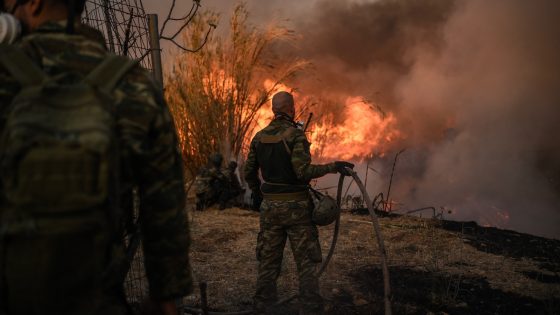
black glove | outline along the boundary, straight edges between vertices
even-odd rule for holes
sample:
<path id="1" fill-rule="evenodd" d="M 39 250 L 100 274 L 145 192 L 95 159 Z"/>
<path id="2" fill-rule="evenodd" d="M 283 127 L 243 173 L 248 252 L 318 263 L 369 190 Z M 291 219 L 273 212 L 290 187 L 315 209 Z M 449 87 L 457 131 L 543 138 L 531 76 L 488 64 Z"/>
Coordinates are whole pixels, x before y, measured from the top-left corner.
<path id="1" fill-rule="evenodd" d="M 260 212 L 260 207 L 263 200 L 263 197 L 259 190 L 259 192 L 257 192 L 253 191 L 251 195 L 252 205 L 251 209 L 258 212 L 259 210 Z"/>
<path id="2" fill-rule="evenodd" d="M 342 175 L 347 176 L 351 176 L 351 174 L 348 170 L 347 168 L 352 169 L 354 168 L 354 164 L 344 161 L 335 161 L 335 167 L 336 171 Z"/>

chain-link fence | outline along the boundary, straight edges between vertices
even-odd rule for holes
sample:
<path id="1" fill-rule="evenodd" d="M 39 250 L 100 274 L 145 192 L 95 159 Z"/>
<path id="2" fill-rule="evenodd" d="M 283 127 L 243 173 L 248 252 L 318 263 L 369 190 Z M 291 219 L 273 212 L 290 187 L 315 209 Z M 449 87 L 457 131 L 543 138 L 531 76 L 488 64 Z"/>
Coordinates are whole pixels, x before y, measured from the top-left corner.
<path id="1" fill-rule="evenodd" d="M 141 0 L 87 0 L 82 20 L 85 23 L 101 31 L 105 38 L 107 48 L 113 53 L 127 56 L 133 59 L 139 60 L 142 66 L 149 70 L 153 69 L 150 52 L 150 44 L 147 15 L 146 15 Z M 126 296 L 129 303 L 133 309 L 137 309 L 148 296 L 148 286 L 144 266 L 140 240 L 136 234 L 139 228 L 135 228 L 125 235 L 125 243 L 129 248 L 132 258 L 124 286 Z M 133 222 L 137 222 L 139 203 L 135 194 L 133 205 Z M 134 251 L 130 251 L 130 247 L 138 249 Z"/>
<path id="2" fill-rule="evenodd" d="M 133 59 L 140 60 L 143 67 L 150 70 L 153 68 L 150 55 L 149 34 L 147 18 L 141 0 L 87 0 L 82 20 L 85 23 L 101 31 L 105 37 L 107 48 L 112 52 L 121 55 L 125 55 Z"/>

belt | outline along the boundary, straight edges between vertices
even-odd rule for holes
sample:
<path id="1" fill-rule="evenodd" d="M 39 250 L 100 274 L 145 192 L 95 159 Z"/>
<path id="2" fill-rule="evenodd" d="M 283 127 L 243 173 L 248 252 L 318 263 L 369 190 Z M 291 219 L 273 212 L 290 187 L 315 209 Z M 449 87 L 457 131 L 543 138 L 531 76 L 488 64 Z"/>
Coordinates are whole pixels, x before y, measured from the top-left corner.
<path id="1" fill-rule="evenodd" d="M 263 193 L 263 196 L 265 200 L 287 201 L 288 200 L 308 200 L 310 196 L 308 191 L 299 191 L 301 192 L 285 193 Z"/>

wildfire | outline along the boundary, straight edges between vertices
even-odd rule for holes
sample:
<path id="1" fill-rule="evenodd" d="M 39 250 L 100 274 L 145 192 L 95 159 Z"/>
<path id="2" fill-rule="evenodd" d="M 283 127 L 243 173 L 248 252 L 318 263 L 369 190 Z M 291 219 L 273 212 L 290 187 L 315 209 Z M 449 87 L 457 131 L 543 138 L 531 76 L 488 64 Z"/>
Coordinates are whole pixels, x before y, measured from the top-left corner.
<path id="1" fill-rule="evenodd" d="M 388 145 L 395 140 L 402 137 L 401 133 L 396 129 L 396 119 L 392 113 L 386 114 L 376 110 L 368 103 L 363 101 L 361 97 L 348 97 L 345 104 L 343 113 L 323 113 L 323 118 L 316 125 L 311 136 L 312 144 L 311 149 L 314 156 L 321 159 L 331 159 L 360 160 L 374 153 L 381 155 L 386 151 Z M 335 121 L 337 115 L 341 115 L 342 120 L 337 123 Z"/>
<path id="2" fill-rule="evenodd" d="M 373 154 L 383 155 L 389 144 L 403 137 L 396 127 L 397 120 L 392 113 L 386 114 L 375 108 L 369 103 L 364 101 L 362 97 L 356 96 L 347 98 L 343 106 L 343 111 L 338 110 L 341 106 L 322 106 L 319 111 L 314 110 L 316 120 L 312 121 L 311 126 L 308 130 L 308 137 L 311 143 L 311 152 L 314 158 L 318 160 L 336 159 L 351 160 L 361 160 Z M 263 128 L 271 121 L 271 103 L 269 102 L 257 112 L 254 131 L 250 138 L 259 130 Z M 286 85 L 280 84 L 274 87 L 272 81 L 266 80 L 264 84 L 265 88 L 273 90 L 273 94 L 280 91 L 288 91 L 294 94 L 296 101 L 296 108 L 307 101 L 308 96 L 301 95 Z"/>

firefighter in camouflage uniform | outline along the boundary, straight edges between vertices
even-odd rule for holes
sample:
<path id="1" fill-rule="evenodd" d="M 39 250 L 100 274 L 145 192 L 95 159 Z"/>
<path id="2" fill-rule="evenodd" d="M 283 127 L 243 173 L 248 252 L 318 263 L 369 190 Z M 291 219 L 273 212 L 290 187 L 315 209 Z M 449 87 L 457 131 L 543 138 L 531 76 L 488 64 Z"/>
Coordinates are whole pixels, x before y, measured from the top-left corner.
<path id="1" fill-rule="evenodd" d="M 151 300 L 160 314 L 178 314 L 174 300 L 191 292 L 192 280 L 188 254 L 190 238 L 184 208 L 185 199 L 182 167 L 172 120 L 162 96 L 148 72 L 126 58 L 110 55 L 99 32 L 78 22 L 86 0 L 76 0 L 70 7 L 67 0 L 2 0 L 1 11 L 10 13 L 22 23 L 23 37 L 13 45 L 0 47 L 0 133 L 3 139 L 0 157 L 0 315 L 60 314 L 99 314 L 118 315 L 130 313 L 123 292 L 123 266 L 125 258 L 122 229 L 127 219 L 124 210 L 129 207 L 132 188 L 137 185 L 140 199 L 140 227 L 143 243 L 143 253 Z M 71 7 L 76 7 L 75 19 L 67 18 Z M 73 29 L 67 25 L 67 20 L 74 20 Z"/>
<path id="2" fill-rule="evenodd" d="M 272 97 L 272 109 L 275 116 L 272 122 L 262 130 L 258 132 L 252 140 L 245 167 L 245 178 L 253 194 L 254 208 L 259 207 L 258 203 L 262 200 L 260 207 L 260 231 L 258 235 L 256 252 L 258 263 L 257 289 L 254 298 L 254 306 L 257 313 L 264 314 L 271 312 L 277 299 L 276 281 L 280 273 L 285 243 L 288 238 L 297 265 L 299 280 L 300 314 L 323 314 L 323 300 L 320 294 L 317 268 L 322 260 L 317 227 L 312 221 L 312 210 L 313 206 L 308 190 L 310 180 L 331 173 L 339 172 L 348 176 L 347 167 L 354 167 L 351 163 L 339 161 L 323 165 L 311 165 L 310 145 L 303 131 L 299 129 L 294 121 L 295 110 L 293 96 L 286 92 L 279 92 Z M 258 174 L 259 170 L 264 181 L 261 185 Z"/>
<path id="3" fill-rule="evenodd" d="M 227 191 L 228 181 L 221 168 L 223 161 L 223 156 L 219 153 L 214 153 L 209 157 L 207 166 L 202 168 L 195 180 L 196 205 L 196 209 L 201 211 L 208 207 L 209 207 L 216 203 L 219 203 L 219 209 L 224 211 L 228 198 Z"/>

